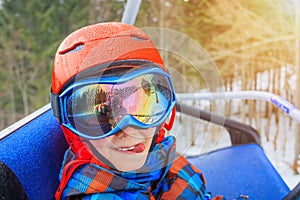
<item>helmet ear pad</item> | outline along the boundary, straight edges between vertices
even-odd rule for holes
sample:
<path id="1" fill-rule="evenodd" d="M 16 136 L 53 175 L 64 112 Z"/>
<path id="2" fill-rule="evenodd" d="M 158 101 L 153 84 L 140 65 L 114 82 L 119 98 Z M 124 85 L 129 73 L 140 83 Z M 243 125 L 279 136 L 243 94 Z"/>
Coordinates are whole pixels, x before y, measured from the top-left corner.
<path id="1" fill-rule="evenodd" d="M 175 120 L 176 112 L 176 107 L 174 107 L 171 114 L 170 119 L 168 123 L 166 122 L 164 122 L 164 123 L 161 127 L 158 133 L 156 138 L 156 142 L 155 142 L 156 144 L 162 142 L 165 136 L 166 129 L 168 131 L 170 131 L 172 128 Z"/>

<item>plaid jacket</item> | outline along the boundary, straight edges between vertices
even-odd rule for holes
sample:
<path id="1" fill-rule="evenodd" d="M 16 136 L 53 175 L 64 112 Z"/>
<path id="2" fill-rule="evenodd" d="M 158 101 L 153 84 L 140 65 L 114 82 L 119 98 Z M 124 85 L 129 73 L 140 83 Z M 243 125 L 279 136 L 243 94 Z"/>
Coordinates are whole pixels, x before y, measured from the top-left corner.
<path id="1" fill-rule="evenodd" d="M 201 172 L 193 166 L 182 156 L 175 153 L 175 141 L 174 137 L 168 136 L 160 143 L 156 145 L 142 168 L 131 172 L 122 172 L 112 169 L 108 169 L 97 164 L 93 163 L 79 164 L 76 170 L 72 171 L 71 175 L 62 191 L 61 199 L 105 199 L 109 200 L 128 199 L 184 199 L 192 200 L 193 199 L 210 199 L 210 195 L 205 188 L 205 181 Z M 66 153 L 63 167 L 61 171 L 60 179 L 64 178 L 62 174 L 68 172 L 67 164 L 76 161 L 74 155 L 71 151 L 67 151 Z M 57 194 L 56 198 L 60 198 Z"/>

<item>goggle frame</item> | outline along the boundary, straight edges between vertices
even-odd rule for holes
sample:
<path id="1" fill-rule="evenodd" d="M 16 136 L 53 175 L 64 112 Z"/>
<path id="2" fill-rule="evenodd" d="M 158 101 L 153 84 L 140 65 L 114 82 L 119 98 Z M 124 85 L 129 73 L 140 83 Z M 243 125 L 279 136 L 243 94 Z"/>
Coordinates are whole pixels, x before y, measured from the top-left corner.
<path id="1" fill-rule="evenodd" d="M 74 82 L 70 85 L 59 95 L 51 94 L 51 103 L 53 97 L 59 104 L 59 113 L 55 113 L 60 116 L 60 123 L 74 133 L 81 137 L 93 140 L 100 139 L 113 135 L 120 131 L 129 126 L 137 127 L 142 129 L 146 129 L 159 126 L 165 122 L 171 113 L 176 103 L 176 97 L 173 84 L 170 75 L 163 70 L 155 66 L 151 68 L 140 68 L 130 73 L 128 73 L 118 77 L 102 77 L 87 79 L 79 80 Z M 159 74 L 166 78 L 171 94 L 171 101 L 164 116 L 156 122 L 152 124 L 145 124 L 141 122 L 129 114 L 126 114 L 111 131 L 102 135 L 96 136 L 91 136 L 83 133 L 77 130 L 71 123 L 68 117 L 67 109 L 67 102 L 68 94 L 73 92 L 74 89 L 82 87 L 87 85 L 94 84 L 118 84 L 126 82 L 145 74 Z"/>

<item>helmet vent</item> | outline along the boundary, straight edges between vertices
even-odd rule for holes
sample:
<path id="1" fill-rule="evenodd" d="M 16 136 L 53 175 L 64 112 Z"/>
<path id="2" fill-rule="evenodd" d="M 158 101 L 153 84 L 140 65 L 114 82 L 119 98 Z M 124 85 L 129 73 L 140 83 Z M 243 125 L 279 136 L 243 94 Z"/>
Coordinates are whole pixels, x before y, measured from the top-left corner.
<path id="1" fill-rule="evenodd" d="M 83 48 L 84 44 L 83 43 L 79 43 L 77 44 L 76 44 L 71 47 L 60 52 L 60 54 L 67 54 L 77 52 L 81 50 Z"/>
<path id="2" fill-rule="evenodd" d="M 132 35 L 131 38 L 136 41 L 146 41 L 147 39 L 148 38 L 144 38 L 134 35 Z"/>

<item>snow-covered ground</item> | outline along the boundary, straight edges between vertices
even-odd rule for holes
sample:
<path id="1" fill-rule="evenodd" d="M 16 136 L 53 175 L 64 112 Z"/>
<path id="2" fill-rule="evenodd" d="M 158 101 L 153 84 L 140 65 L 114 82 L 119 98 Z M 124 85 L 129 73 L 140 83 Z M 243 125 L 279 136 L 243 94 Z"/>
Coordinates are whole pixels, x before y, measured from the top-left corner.
<path id="1" fill-rule="evenodd" d="M 173 130 L 171 133 L 177 137 L 177 150 L 184 154 L 193 155 L 197 155 L 230 145 L 230 140 L 228 132 L 220 127 L 189 117 L 186 115 L 177 115 Z M 294 157 L 295 135 L 293 126 L 287 126 L 288 120 L 283 116 L 279 128 L 279 133 L 277 141 L 277 148 L 275 151 L 273 142 L 274 140 L 276 129 L 272 120 L 271 121 L 272 126 L 269 131 L 269 142 L 267 140 L 264 132 L 261 132 L 261 144 L 267 156 L 291 190 L 300 180 L 300 175 L 295 175 L 291 167 L 293 163 Z M 262 119 L 261 123 L 264 128 L 266 120 Z M 239 120 L 237 115 L 234 119 Z M 194 141 L 193 145 L 191 141 Z"/>

